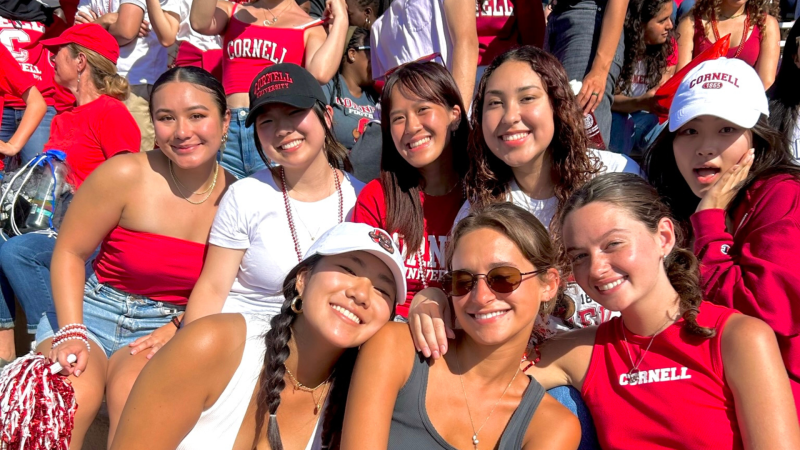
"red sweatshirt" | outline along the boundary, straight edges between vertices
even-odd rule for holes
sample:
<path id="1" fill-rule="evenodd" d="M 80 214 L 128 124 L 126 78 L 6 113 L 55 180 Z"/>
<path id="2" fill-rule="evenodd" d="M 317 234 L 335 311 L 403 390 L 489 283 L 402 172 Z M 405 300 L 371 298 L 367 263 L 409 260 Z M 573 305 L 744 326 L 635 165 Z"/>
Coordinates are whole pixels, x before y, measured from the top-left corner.
<path id="1" fill-rule="evenodd" d="M 778 175 L 757 182 L 750 188 L 741 204 L 732 212 L 733 235 L 726 230 L 725 210 L 711 209 L 698 212 L 691 217 L 695 238 L 695 253 L 700 259 L 705 298 L 718 304 L 734 308 L 745 314 L 762 319 L 774 329 L 783 358 L 789 374 L 796 405 L 800 416 L 800 180 L 790 175 Z"/>

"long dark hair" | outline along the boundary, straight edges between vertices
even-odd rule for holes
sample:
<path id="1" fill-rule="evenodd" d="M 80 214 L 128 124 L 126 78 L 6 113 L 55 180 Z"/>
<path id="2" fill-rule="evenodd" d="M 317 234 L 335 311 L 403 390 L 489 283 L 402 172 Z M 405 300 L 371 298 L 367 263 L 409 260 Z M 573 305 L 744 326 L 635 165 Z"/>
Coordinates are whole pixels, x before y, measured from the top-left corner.
<path id="1" fill-rule="evenodd" d="M 645 151 L 643 167 L 648 179 L 672 208 L 676 219 L 686 222 L 695 211 L 700 200 L 693 192 L 679 171 L 674 154 L 673 143 L 676 133 L 664 130 L 650 147 Z M 753 136 L 754 160 L 748 176 L 727 208 L 729 214 L 735 210 L 753 184 L 759 180 L 781 174 L 792 174 L 800 179 L 800 168 L 794 162 L 784 136 L 770 125 L 766 117 L 762 115 L 751 131 Z"/>
<path id="2" fill-rule="evenodd" d="M 166 84 L 174 82 L 183 82 L 188 83 L 211 94 L 220 116 L 224 118 L 227 110 L 227 102 L 224 89 L 220 81 L 204 69 L 192 66 L 183 66 L 181 67 L 175 67 L 164 72 L 156 81 L 152 88 L 149 100 L 149 109 L 152 117 L 153 111 L 153 99 L 157 91 L 161 89 Z"/>
<path id="3" fill-rule="evenodd" d="M 383 139 L 380 180 L 384 190 L 384 197 L 386 208 L 386 223 L 384 228 L 392 232 L 396 231 L 403 235 L 407 253 L 419 249 L 424 237 L 423 212 L 420 194 L 425 182 L 419 171 L 403 159 L 395 145 L 391 133 L 391 125 L 388 115 L 392 108 L 391 95 L 394 88 L 398 89 L 401 94 L 408 97 L 417 97 L 450 109 L 458 106 L 462 113 L 457 130 L 453 133 L 449 144 L 453 155 L 453 168 L 462 180 L 467 170 L 467 156 L 464 151 L 469 133 L 469 126 L 465 116 L 465 111 L 459 90 L 451 74 L 442 66 L 433 62 L 414 62 L 403 65 L 391 74 L 386 81 L 381 100 L 381 109 L 386 117 L 381 122 Z"/>
<path id="4" fill-rule="evenodd" d="M 325 135 L 323 146 L 323 151 L 329 164 L 334 167 L 347 172 L 352 172 L 353 168 L 348 156 L 348 152 L 336 139 L 331 128 L 326 120 L 327 106 L 317 100 L 312 108 L 311 108 L 319 120 Z M 255 139 L 255 145 L 259 155 L 272 172 L 275 179 L 279 178 L 278 168 L 272 166 L 271 162 L 264 152 L 260 139 L 256 132 Z M 270 107 L 268 106 L 262 110 L 262 114 Z"/>
<path id="5" fill-rule="evenodd" d="M 602 164 L 597 157 L 588 154 L 588 139 L 585 132 L 582 112 L 569 85 L 567 75 L 561 63 L 551 54 L 532 46 L 524 46 L 507 52 L 494 59 L 482 76 L 473 105 L 468 149 L 470 164 L 465 181 L 467 197 L 471 204 L 480 207 L 491 203 L 508 201 L 509 185 L 513 178 L 512 169 L 492 153 L 485 140 L 482 129 L 483 109 L 487 82 L 497 68 L 506 62 L 517 61 L 529 64 L 531 68 L 541 79 L 553 109 L 554 137 L 548 149 L 553 161 L 551 175 L 559 205 L 563 204 L 574 190 L 590 179 L 601 170 Z"/>
<path id="6" fill-rule="evenodd" d="M 784 135 L 787 139 L 791 139 L 800 114 L 800 70 L 794 60 L 798 50 L 797 40 L 800 35 L 800 20 L 797 20 L 792 27 L 785 42 L 782 61 L 775 82 L 770 90 L 770 124 Z"/>
<path id="7" fill-rule="evenodd" d="M 670 31 L 665 42 L 659 45 L 648 45 L 645 41 L 645 30 L 648 24 L 662 9 L 666 5 L 671 4 L 673 0 L 630 0 L 624 27 L 624 61 L 620 75 L 618 79 L 616 92 L 623 94 L 630 90 L 639 60 L 643 62 L 645 69 L 644 79 L 648 90 L 658 85 L 667 67 L 667 62 L 674 52 L 673 40 L 674 36 L 674 29 Z"/>
<path id="8" fill-rule="evenodd" d="M 275 415 L 281 402 L 280 396 L 285 386 L 284 376 L 286 372 L 285 361 L 289 358 L 290 350 L 288 344 L 292 336 L 292 325 L 297 315 L 291 308 L 291 302 L 298 294 L 296 287 L 298 275 L 302 274 L 307 277 L 323 257 L 316 255 L 305 260 L 296 266 L 286 277 L 283 286 L 284 302 L 279 313 L 270 320 L 270 330 L 265 334 L 266 351 L 256 396 L 256 427 L 252 449 L 255 450 L 266 418 L 268 418 L 267 435 L 271 450 L 283 450 L 279 427 Z M 322 432 L 322 448 L 335 449 L 339 447 L 346 400 L 353 368 L 358 351 L 357 347 L 346 350 L 336 363 L 331 379 L 332 387 L 326 403 Z"/>
<path id="9" fill-rule="evenodd" d="M 638 175 L 627 173 L 609 173 L 598 176 L 575 191 L 562 209 L 557 219 L 561 230 L 567 216 L 578 209 L 595 202 L 605 202 L 625 210 L 636 220 L 644 225 L 653 233 L 657 233 L 659 222 L 665 218 L 673 222 L 675 233 L 676 243 L 671 252 L 664 259 L 664 266 L 671 285 L 679 295 L 680 312 L 685 321 L 685 327 L 688 332 L 704 338 L 710 338 L 716 334 L 714 329 L 700 326 L 696 320 L 702 300 L 702 291 L 700 284 L 699 266 L 696 257 L 689 251 L 681 247 L 684 241 L 681 226 L 673 219 L 669 206 L 664 203 L 656 190 Z M 561 246 L 562 260 L 566 260 L 563 247 Z"/>

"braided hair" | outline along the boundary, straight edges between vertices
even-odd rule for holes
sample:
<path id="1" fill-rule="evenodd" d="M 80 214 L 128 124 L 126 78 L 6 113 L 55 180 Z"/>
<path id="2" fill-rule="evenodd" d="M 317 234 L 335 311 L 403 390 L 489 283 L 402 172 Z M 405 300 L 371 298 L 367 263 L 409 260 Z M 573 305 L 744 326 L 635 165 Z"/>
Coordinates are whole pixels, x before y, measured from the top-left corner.
<path id="1" fill-rule="evenodd" d="M 673 222 L 676 238 L 676 245 L 664 260 L 667 277 L 679 297 L 680 312 L 685 322 L 683 326 L 691 334 L 705 338 L 710 338 L 716 335 L 715 329 L 701 326 L 696 322 L 699 307 L 703 300 L 700 284 L 699 265 L 693 253 L 678 246 L 683 243 L 683 234 L 680 226 L 673 218 L 669 207 L 662 199 L 655 188 L 638 175 L 627 173 L 610 173 L 600 175 L 587 183 L 573 193 L 556 218 L 561 230 L 567 215 L 582 207 L 595 202 L 606 202 L 624 210 L 632 217 L 643 224 L 652 232 L 656 232 L 660 221 L 665 218 Z M 561 245 L 561 259 L 566 263 L 566 253 Z M 563 264 L 565 268 L 569 268 L 570 264 Z"/>
<path id="2" fill-rule="evenodd" d="M 270 320 L 270 330 L 265 334 L 266 348 L 263 367 L 259 377 L 258 388 L 256 395 L 256 426 L 252 450 L 256 449 L 258 441 L 267 418 L 267 439 L 272 450 L 284 450 L 276 417 L 277 410 L 281 402 L 281 393 L 285 387 L 284 377 L 286 372 L 285 363 L 290 354 L 289 343 L 292 336 L 292 325 L 297 317 L 291 306 L 293 299 L 299 295 L 296 286 L 298 276 L 310 273 L 323 256 L 315 255 L 298 264 L 287 276 L 284 282 L 283 289 L 285 300 L 281 307 L 281 312 Z M 351 376 L 358 350 L 352 347 L 346 350 L 336 363 L 331 379 L 332 386 L 324 413 L 322 432 L 322 448 L 339 449 L 345 404 Z"/>

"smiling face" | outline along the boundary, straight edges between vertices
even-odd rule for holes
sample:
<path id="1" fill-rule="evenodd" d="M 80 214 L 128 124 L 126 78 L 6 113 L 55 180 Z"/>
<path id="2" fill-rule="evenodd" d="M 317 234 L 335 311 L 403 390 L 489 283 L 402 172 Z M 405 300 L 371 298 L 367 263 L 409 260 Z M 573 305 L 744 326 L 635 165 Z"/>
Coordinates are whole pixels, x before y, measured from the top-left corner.
<path id="1" fill-rule="evenodd" d="M 460 107 L 447 108 L 436 103 L 422 99 L 400 88 L 398 83 L 391 91 L 391 108 L 389 112 L 390 129 L 393 141 L 398 152 L 409 164 L 418 169 L 422 168 L 436 161 L 450 144 L 451 131 L 456 129 L 461 118 Z"/>
<path id="2" fill-rule="evenodd" d="M 334 347 L 342 349 L 356 347 L 362 344 L 388 322 L 397 298 L 396 286 L 392 272 L 379 258 L 367 252 L 356 251 L 342 254 L 322 257 L 310 272 L 305 272 L 298 276 L 297 289 L 302 299 L 302 312 L 296 320 L 304 323 L 299 326 L 307 327 Z"/>
<path id="3" fill-rule="evenodd" d="M 596 201 L 570 212 L 565 218 L 562 230 L 563 239 L 576 281 L 589 297 L 597 301 L 604 307 L 613 311 L 623 311 L 631 305 L 654 292 L 659 282 L 663 283 L 666 278 L 663 259 L 673 248 L 675 239 L 672 223 L 669 219 L 662 219 L 658 225 L 658 231 L 654 233 L 624 209 L 607 202 Z"/>
<path id="4" fill-rule="evenodd" d="M 222 137 L 227 131 L 230 118 L 230 112 L 221 113 L 211 93 L 190 83 L 182 82 L 171 82 L 164 85 L 152 94 L 152 103 L 153 119 L 156 143 L 165 155 L 181 168 L 188 169 L 199 166 L 215 158 L 221 146 Z"/>
<path id="5" fill-rule="evenodd" d="M 522 276 L 522 280 L 517 289 L 509 293 L 496 293 L 489 288 L 485 278 L 481 277 L 467 295 L 452 297 L 453 311 L 459 323 L 467 334 L 474 340 L 483 345 L 495 345 L 504 343 L 515 338 L 528 339 L 533 322 L 539 310 L 540 302 L 549 300 L 554 294 L 557 277 L 547 275 L 539 276 L 531 274 Z M 458 239 L 451 263 L 453 270 L 465 270 L 474 274 L 485 274 L 497 267 L 508 266 L 516 268 L 523 273 L 533 271 L 537 269 L 523 254 L 517 245 L 501 232 L 490 228 L 480 228 L 465 234 Z M 541 281 L 547 277 L 549 282 Z"/>
<path id="6" fill-rule="evenodd" d="M 303 167 L 309 164 L 317 157 L 324 156 L 323 151 L 325 140 L 325 130 L 318 116 L 313 109 L 302 109 L 284 104 L 276 103 L 267 106 L 254 122 L 257 135 L 266 156 L 275 163 L 287 167 Z M 327 105 L 326 110 L 326 117 L 329 127 L 332 109 Z"/>
<path id="7" fill-rule="evenodd" d="M 485 92 L 481 125 L 485 141 L 493 154 L 512 168 L 523 166 L 542 158 L 553 140 L 555 128 L 553 110 L 544 84 L 538 74 L 532 70 L 529 64 L 521 61 L 508 61 L 499 66 L 487 80 Z"/>
<path id="8" fill-rule="evenodd" d="M 702 198 L 708 190 L 719 178 L 742 158 L 753 145 L 752 132 L 723 119 L 712 116 L 701 116 L 688 122 L 676 131 L 673 143 L 674 156 L 678 169 L 696 196 Z"/>
<path id="9" fill-rule="evenodd" d="M 659 45 L 665 43 L 669 35 L 670 30 L 672 30 L 674 26 L 671 17 L 673 10 L 673 6 L 672 2 L 668 2 L 663 4 L 659 11 L 651 20 L 647 22 L 645 29 L 644 37 L 646 45 Z"/>

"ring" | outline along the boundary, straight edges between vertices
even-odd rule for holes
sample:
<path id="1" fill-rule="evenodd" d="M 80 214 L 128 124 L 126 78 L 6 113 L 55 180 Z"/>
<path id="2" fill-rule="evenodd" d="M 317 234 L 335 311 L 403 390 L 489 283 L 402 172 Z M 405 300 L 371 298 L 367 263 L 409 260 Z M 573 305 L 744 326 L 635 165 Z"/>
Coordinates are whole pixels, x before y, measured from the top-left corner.
<path id="1" fill-rule="evenodd" d="M 595 92 L 591 93 L 591 96 L 599 96 L 599 93 L 598 92 Z"/>

